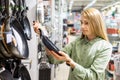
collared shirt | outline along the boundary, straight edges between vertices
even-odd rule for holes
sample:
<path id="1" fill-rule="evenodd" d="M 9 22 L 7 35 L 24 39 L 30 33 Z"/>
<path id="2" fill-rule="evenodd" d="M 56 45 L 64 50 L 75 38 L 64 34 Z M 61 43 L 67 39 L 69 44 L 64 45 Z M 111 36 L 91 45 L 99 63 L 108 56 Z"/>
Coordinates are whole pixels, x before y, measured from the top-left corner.
<path id="1" fill-rule="evenodd" d="M 64 51 L 66 53 L 74 60 L 75 64 L 75 68 L 72 70 L 71 68 L 70 71 L 68 80 L 105 80 L 105 70 L 108 63 L 110 59 L 112 51 L 112 45 L 108 42 L 104 40 L 101 38 L 98 37 L 90 41 L 88 41 L 85 37 L 84 39 L 78 38 L 74 41 L 69 44 L 63 49 L 61 50 Z"/>

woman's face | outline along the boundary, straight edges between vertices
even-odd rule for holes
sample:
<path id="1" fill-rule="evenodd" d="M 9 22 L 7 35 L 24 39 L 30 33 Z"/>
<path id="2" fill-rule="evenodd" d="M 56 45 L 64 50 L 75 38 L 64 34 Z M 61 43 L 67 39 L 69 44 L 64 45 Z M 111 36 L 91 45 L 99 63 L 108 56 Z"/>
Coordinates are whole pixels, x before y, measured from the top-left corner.
<path id="1" fill-rule="evenodd" d="M 81 25 L 81 30 L 83 34 L 87 36 L 91 36 L 92 34 L 90 29 L 90 25 L 89 22 L 85 17 L 81 16 L 81 21 L 80 19 Z"/>

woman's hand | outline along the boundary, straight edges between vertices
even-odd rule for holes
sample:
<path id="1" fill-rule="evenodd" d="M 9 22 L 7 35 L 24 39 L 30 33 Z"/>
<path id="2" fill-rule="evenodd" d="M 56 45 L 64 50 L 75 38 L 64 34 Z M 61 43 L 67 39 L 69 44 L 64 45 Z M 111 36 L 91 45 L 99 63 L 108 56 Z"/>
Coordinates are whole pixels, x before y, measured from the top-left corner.
<path id="1" fill-rule="evenodd" d="M 39 24 L 41 23 L 34 21 L 33 22 L 33 27 L 34 31 L 38 34 L 40 34 L 39 28 Z"/>
<path id="2" fill-rule="evenodd" d="M 53 51 L 50 51 L 50 54 L 54 56 L 57 60 L 65 61 L 67 65 L 71 66 L 71 68 L 74 68 L 75 66 L 75 62 L 65 53 L 61 51 L 58 51 L 60 52 L 58 53 L 62 55 L 58 55 L 58 54 Z"/>
<path id="3" fill-rule="evenodd" d="M 72 70 L 75 66 L 75 62 L 71 59 L 70 59 L 66 61 L 66 64 L 70 66 L 71 66 Z"/>
<path id="4" fill-rule="evenodd" d="M 66 61 L 68 57 L 69 58 L 69 56 L 63 52 L 61 51 L 59 51 L 59 53 L 60 55 L 59 55 L 53 51 L 50 51 L 48 48 L 45 48 L 46 51 L 47 53 L 47 55 L 51 55 L 54 56 L 58 60 Z M 61 56 L 60 55 L 61 55 Z"/>
<path id="5" fill-rule="evenodd" d="M 53 51 L 49 51 L 51 52 L 51 56 L 52 55 L 58 60 L 65 61 L 69 60 L 70 57 L 65 53 L 61 51 L 59 51 L 59 54 L 61 55 L 59 55 Z"/>

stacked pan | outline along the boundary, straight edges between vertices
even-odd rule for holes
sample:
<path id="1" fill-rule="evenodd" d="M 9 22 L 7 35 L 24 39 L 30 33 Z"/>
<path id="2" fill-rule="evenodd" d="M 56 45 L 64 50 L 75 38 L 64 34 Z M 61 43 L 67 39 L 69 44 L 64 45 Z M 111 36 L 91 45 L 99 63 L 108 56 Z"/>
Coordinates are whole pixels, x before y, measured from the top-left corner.
<path id="1" fill-rule="evenodd" d="M 27 40 L 30 40 L 31 38 L 31 33 L 30 24 L 26 14 L 28 9 L 26 5 L 24 0 L 0 0 L 0 6 L 1 4 L 0 13 L 0 59 L 12 59 L 10 58 L 14 59 L 15 58 L 20 59 L 24 59 L 28 58 L 29 54 L 29 52 Z"/>

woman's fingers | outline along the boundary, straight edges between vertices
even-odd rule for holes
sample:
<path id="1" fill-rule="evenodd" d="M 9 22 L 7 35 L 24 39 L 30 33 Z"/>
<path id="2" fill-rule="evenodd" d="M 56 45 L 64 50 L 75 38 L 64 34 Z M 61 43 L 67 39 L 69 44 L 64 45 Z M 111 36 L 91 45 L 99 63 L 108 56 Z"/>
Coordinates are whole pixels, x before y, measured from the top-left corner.
<path id="1" fill-rule="evenodd" d="M 51 51 L 52 54 L 50 55 L 53 55 L 56 59 L 66 61 L 66 57 L 60 53 L 58 53 L 62 55 L 59 55 L 53 51 Z"/>
<path id="2" fill-rule="evenodd" d="M 75 62 L 71 59 L 70 59 L 66 61 L 66 63 L 69 67 L 70 65 L 72 69 L 73 68 L 75 67 Z"/>
<path id="3" fill-rule="evenodd" d="M 38 28 L 40 23 L 35 21 L 33 23 L 33 28 L 39 29 Z"/>
<path id="4" fill-rule="evenodd" d="M 58 54 L 53 51 L 51 51 L 47 48 L 45 48 L 46 51 L 48 55 L 52 55 L 57 58 L 59 57 Z"/>
<path id="5" fill-rule="evenodd" d="M 65 53 L 61 51 L 59 51 L 60 54 L 66 57 L 66 61 L 71 59 L 68 54 Z"/>
<path id="6" fill-rule="evenodd" d="M 40 33 L 39 30 L 39 22 L 33 21 L 33 28 L 35 32 L 39 34 Z"/>
<path id="7" fill-rule="evenodd" d="M 50 55 L 54 56 L 57 60 L 68 61 L 70 58 L 67 54 L 61 51 L 59 51 L 59 55 L 60 54 L 59 56 L 56 52 L 52 51 L 51 51 L 47 48 L 45 48 L 48 55 Z"/>
<path id="8" fill-rule="evenodd" d="M 50 50 L 47 48 L 45 48 L 45 49 L 47 53 L 47 55 L 51 55 L 52 54 Z"/>
<path id="9" fill-rule="evenodd" d="M 61 51 L 59 51 L 60 54 L 65 56 L 67 54 Z"/>

